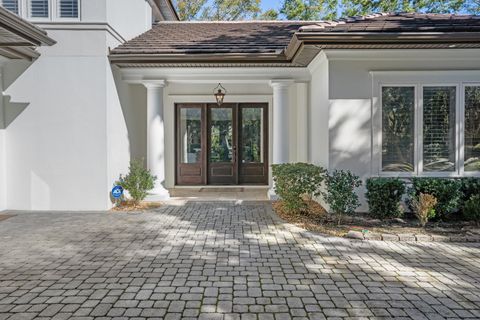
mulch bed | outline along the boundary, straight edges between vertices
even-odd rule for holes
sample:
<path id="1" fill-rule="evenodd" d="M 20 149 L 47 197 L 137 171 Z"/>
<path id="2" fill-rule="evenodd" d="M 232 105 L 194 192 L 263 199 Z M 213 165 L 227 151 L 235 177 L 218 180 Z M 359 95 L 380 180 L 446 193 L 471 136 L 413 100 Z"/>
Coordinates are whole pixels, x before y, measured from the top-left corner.
<path id="1" fill-rule="evenodd" d="M 414 241 L 423 242 L 428 241 L 451 242 L 480 242 L 480 228 L 469 222 L 436 222 L 427 224 L 426 228 L 421 227 L 416 219 L 395 219 L 381 220 L 372 218 L 363 213 L 359 213 L 354 216 L 338 216 L 333 214 L 329 214 L 321 205 L 314 201 L 308 201 L 308 210 L 304 213 L 293 214 L 286 211 L 283 206 L 281 201 L 277 201 L 273 203 L 274 211 L 284 220 L 307 230 L 340 237 L 346 237 L 354 239 L 363 240 L 404 241 Z"/>
<path id="2" fill-rule="evenodd" d="M 136 205 L 131 201 L 124 201 L 119 205 L 112 208 L 111 211 L 118 212 L 144 212 L 152 210 L 158 208 L 162 206 L 162 204 L 157 202 L 142 202 Z"/>

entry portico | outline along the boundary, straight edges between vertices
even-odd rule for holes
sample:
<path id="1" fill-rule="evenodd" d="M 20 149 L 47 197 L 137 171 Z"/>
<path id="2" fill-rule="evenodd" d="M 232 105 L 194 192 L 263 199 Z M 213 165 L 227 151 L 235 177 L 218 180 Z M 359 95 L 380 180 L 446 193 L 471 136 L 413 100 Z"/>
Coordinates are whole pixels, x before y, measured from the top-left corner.
<path id="1" fill-rule="evenodd" d="M 307 117 L 299 116 L 297 110 L 290 110 L 294 107 L 307 111 L 307 101 L 309 74 L 306 69 L 276 68 L 252 69 L 240 68 L 198 68 L 186 70 L 182 68 L 121 68 L 122 80 L 133 86 L 140 85 L 146 87 L 147 122 L 147 166 L 158 179 L 152 198 L 163 199 L 168 197 L 167 189 L 182 185 L 192 185 L 191 183 L 182 183 L 175 172 L 179 169 L 178 152 L 178 140 L 176 126 L 178 122 L 176 109 L 183 106 L 202 106 L 218 107 L 212 90 L 220 83 L 228 90 L 223 105 L 226 109 L 233 105 L 233 110 L 247 108 L 252 109 L 265 107 L 265 124 L 261 128 L 268 128 L 262 136 L 261 147 L 265 147 L 265 157 L 262 154 L 267 178 L 264 183 L 271 186 L 271 176 L 268 172 L 271 164 L 293 161 L 302 161 L 305 157 L 306 146 L 298 145 L 297 136 L 302 136 L 308 127 Z M 234 184 L 253 185 L 264 184 L 262 181 L 237 179 L 236 183 L 220 182 L 220 184 Z M 208 153 L 204 158 L 210 160 L 211 140 L 204 144 L 202 152 Z M 218 184 L 209 177 L 193 184 L 194 185 L 205 185 Z M 238 159 L 238 168 L 247 160 Z M 234 127 L 243 127 L 239 119 Z M 212 124 L 209 122 L 208 133 Z M 211 172 L 208 166 L 207 172 Z M 307 143 L 306 138 L 303 143 Z"/>

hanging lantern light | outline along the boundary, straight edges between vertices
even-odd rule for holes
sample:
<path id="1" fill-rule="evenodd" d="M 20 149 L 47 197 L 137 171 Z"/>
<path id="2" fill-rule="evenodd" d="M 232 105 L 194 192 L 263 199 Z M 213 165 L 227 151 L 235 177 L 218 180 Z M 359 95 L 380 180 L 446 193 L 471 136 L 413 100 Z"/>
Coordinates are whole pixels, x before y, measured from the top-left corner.
<path id="1" fill-rule="evenodd" d="M 224 100 L 224 98 L 227 92 L 225 88 L 219 83 L 217 87 L 214 90 L 214 95 L 216 99 L 218 106 L 220 106 L 223 104 Z"/>

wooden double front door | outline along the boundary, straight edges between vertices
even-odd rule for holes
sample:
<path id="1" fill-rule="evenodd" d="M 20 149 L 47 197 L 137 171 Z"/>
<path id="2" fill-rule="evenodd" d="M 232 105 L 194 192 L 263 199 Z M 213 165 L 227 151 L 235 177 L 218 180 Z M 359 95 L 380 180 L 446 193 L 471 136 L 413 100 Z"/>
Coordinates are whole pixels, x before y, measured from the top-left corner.
<path id="1" fill-rule="evenodd" d="M 264 185 L 268 184 L 268 105 L 263 103 L 245 103 L 229 104 L 225 103 L 220 106 L 216 104 L 176 104 L 176 185 L 223 185 L 253 184 Z"/>

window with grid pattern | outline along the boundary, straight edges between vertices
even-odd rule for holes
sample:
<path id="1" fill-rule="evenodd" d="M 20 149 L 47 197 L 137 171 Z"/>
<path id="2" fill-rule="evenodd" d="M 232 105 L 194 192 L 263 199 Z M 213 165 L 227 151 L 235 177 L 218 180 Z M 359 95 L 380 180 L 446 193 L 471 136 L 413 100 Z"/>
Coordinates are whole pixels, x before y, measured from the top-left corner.
<path id="1" fill-rule="evenodd" d="M 30 0 L 30 8 L 29 6 L 30 12 L 30 17 L 35 18 L 48 18 L 49 16 L 49 0 Z"/>
<path id="2" fill-rule="evenodd" d="M 465 86 L 465 120 L 464 143 L 465 156 L 464 169 L 466 171 L 480 171 L 480 86 Z"/>
<path id="3" fill-rule="evenodd" d="M 456 154 L 456 120 L 455 116 L 456 104 L 456 87 L 423 87 L 423 170 L 426 171 L 440 172 L 444 171 L 451 172 L 456 170 L 455 156 Z"/>
<path id="4" fill-rule="evenodd" d="M 415 87 L 400 87 L 391 86 L 382 88 L 382 170 L 389 172 L 414 172 L 414 139 Z"/>
<path id="5" fill-rule="evenodd" d="M 2 0 L 2 2 L 1 3 L 4 8 L 18 15 L 19 13 L 19 0 Z"/>
<path id="6" fill-rule="evenodd" d="M 79 9 L 78 0 L 58 0 L 58 11 L 59 17 L 64 18 L 78 18 L 79 14 Z"/>

